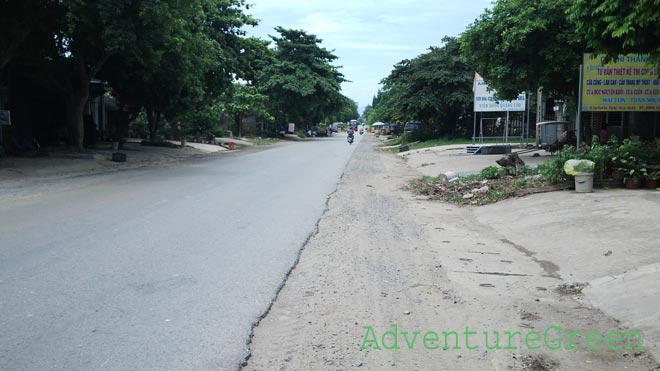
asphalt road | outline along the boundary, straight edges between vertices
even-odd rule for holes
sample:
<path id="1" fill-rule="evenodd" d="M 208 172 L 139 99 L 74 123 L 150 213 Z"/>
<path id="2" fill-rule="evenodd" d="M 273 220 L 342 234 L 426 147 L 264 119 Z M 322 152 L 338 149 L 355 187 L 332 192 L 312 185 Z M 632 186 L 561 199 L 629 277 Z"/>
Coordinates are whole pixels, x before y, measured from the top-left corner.
<path id="1" fill-rule="evenodd" d="M 316 141 L 282 145 L 258 152 L 227 156 L 164 167 L 64 180 L 55 186 L 58 190 L 0 205 L 0 370 L 235 370 L 244 359 L 252 324 L 266 311 L 326 207 L 327 197 L 333 192 L 358 141 L 350 147 L 342 134 Z"/>

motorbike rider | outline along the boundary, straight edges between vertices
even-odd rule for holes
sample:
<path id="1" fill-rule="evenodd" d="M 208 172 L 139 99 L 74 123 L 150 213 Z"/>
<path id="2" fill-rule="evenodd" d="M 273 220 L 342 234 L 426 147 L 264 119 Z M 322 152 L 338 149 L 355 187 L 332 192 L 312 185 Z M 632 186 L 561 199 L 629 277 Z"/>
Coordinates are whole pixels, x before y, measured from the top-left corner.
<path id="1" fill-rule="evenodd" d="M 348 133 L 348 137 L 353 137 L 354 135 L 354 133 L 353 128 L 349 128 Z"/>

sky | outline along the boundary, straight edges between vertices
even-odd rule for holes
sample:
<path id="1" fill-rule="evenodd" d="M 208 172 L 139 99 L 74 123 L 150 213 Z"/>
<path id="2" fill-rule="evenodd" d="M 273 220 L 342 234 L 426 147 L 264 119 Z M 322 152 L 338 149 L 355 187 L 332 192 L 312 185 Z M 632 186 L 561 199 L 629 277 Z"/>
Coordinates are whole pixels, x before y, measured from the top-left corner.
<path id="1" fill-rule="evenodd" d="M 324 0 L 247 0 L 253 6 L 246 12 L 261 21 L 257 27 L 246 29 L 248 35 L 270 40 L 269 35 L 278 35 L 274 29 L 277 25 L 291 29 L 301 29 L 322 39 L 321 45 L 339 57 L 333 64 L 342 67 L 340 71 L 350 82 L 342 83 L 342 93 L 357 102 L 360 113 L 378 91 L 382 79 L 388 76 L 396 63 L 405 59 L 411 59 L 428 51 L 429 46 L 441 46 L 443 36 L 458 36 L 492 4 L 490 0 Z"/>

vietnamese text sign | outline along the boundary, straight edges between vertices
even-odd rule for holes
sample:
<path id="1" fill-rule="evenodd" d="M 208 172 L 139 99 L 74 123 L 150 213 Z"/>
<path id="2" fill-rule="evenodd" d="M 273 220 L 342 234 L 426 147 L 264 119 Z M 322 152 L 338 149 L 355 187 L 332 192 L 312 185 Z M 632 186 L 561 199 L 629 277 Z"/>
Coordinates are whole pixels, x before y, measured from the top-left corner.
<path id="1" fill-rule="evenodd" d="M 482 78 L 481 80 L 479 75 L 474 82 L 474 112 L 490 112 L 513 111 L 525 111 L 526 106 L 525 95 L 521 93 L 516 100 L 510 101 L 495 100 L 494 91 L 488 91 L 488 86 Z"/>
<path id="2" fill-rule="evenodd" d="M 598 55 L 594 58 L 589 54 L 585 54 L 583 62 L 582 101 L 582 111 L 660 111 L 660 82 L 657 68 L 647 64 L 648 56 L 635 54 L 621 55 L 617 60 L 607 63 L 603 63 L 604 55 Z"/>

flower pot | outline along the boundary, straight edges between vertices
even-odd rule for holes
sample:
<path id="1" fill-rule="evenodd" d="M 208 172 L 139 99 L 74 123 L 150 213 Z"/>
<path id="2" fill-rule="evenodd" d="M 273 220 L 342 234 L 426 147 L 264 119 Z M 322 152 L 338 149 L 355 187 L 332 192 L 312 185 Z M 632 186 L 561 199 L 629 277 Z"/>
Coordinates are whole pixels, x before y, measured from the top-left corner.
<path id="1" fill-rule="evenodd" d="M 613 168 L 611 169 L 612 177 L 615 180 L 623 180 L 624 178 L 624 173 L 618 168 Z"/>
<path id="2" fill-rule="evenodd" d="M 628 189 L 639 189 L 641 185 L 641 179 L 639 178 L 625 178 L 624 183 L 625 181 L 625 187 Z"/>
<path id="3" fill-rule="evenodd" d="M 645 187 L 648 189 L 654 189 L 658 187 L 658 183 L 656 179 L 649 179 L 647 178 L 645 182 Z"/>

